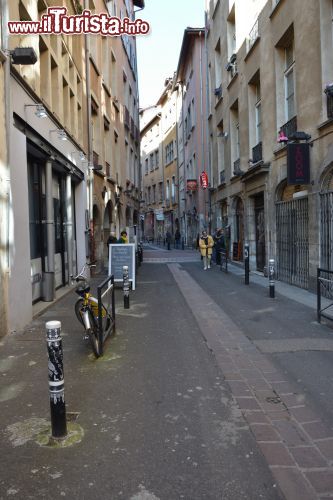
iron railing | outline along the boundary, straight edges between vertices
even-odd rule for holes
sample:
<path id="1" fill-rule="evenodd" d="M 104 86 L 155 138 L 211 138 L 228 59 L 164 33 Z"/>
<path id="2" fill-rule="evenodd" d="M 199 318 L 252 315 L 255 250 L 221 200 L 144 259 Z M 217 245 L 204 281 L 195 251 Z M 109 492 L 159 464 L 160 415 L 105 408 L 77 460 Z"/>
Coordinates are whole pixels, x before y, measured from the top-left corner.
<path id="1" fill-rule="evenodd" d="M 238 158 L 233 164 L 233 175 L 235 176 L 239 176 L 243 174 L 243 173 L 240 168 L 240 158 Z"/>
<path id="2" fill-rule="evenodd" d="M 259 142 L 257 145 L 252 148 L 252 157 L 253 163 L 256 163 L 262 160 L 262 142 Z"/>
<path id="3" fill-rule="evenodd" d="M 308 288 L 309 274 L 309 239 L 308 216 L 308 198 L 301 198 L 276 203 L 277 248 L 277 279 L 306 289 Z"/>
<path id="4" fill-rule="evenodd" d="M 333 320 L 333 271 L 325 269 L 318 268 L 317 271 L 317 318 L 319 323 L 321 323 L 321 317 L 331 320 Z M 322 297 L 325 297 L 329 299 L 329 301 L 325 301 L 324 307 L 322 307 Z M 328 313 L 331 312 L 331 314 Z"/>
<path id="5" fill-rule="evenodd" d="M 333 269 L 333 220 L 332 216 L 333 210 L 333 191 L 328 191 L 320 194 L 320 264 L 322 268 L 329 269 Z"/>
<path id="6" fill-rule="evenodd" d="M 128 108 L 125 105 L 124 107 L 124 123 L 125 127 L 129 129 L 130 127 L 130 116 Z"/>
<path id="7" fill-rule="evenodd" d="M 297 116 L 295 116 L 292 118 L 287 122 L 285 124 L 281 126 L 280 130 L 284 133 L 285 136 L 288 137 L 297 131 Z"/>
<path id="8" fill-rule="evenodd" d="M 327 93 L 327 117 L 329 118 L 333 118 L 333 95 L 328 95 Z"/>
<path id="9" fill-rule="evenodd" d="M 103 346 L 106 339 L 111 333 L 115 333 L 115 299 L 114 274 L 106 278 L 97 288 L 98 310 L 98 335 L 99 351 L 100 355 L 103 355 Z"/>
<path id="10" fill-rule="evenodd" d="M 251 30 L 247 39 L 247 51 L 248 53 L 258 38 L 259 36 L 259 23 L 257 18 Z"/>

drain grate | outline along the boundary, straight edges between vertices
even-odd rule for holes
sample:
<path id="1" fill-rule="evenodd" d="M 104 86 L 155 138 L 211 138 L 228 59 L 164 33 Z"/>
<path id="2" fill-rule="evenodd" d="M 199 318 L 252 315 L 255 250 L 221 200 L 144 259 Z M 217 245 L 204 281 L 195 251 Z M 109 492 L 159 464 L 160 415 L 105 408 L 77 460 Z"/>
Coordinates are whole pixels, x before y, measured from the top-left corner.
<path id="1" fill-rule="evenodd" d="M 80 412 L 66 412 L 66 420 L 69 422 L 75 422 L 78 418 L 80 414 Z"/>

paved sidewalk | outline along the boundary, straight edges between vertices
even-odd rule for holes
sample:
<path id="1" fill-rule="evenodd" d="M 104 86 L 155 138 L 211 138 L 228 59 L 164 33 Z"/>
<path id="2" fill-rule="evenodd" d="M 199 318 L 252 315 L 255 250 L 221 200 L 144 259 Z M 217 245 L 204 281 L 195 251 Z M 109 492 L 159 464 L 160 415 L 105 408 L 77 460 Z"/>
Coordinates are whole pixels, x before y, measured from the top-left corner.
<path id="1" fill-rule="evenodd" d="M 213 302 L 211 298 L 181 266 L 176 264 L 169 264 L 170 269 L 187 302 L 196 318 L 209 347 L 213 352 L 236 401 L 256 438 L 259 445 L 280 487 L 287 499 L 310 500 L 333 497 L 333 427 L 323 422 L 320 415 L 310 407 L 288 380 L 287 374 L 283 372 L 263 354 L 259 351 L 255 344 L 248 339 L 226 311 Z M 250 292 L 256 295 L 256 289 Z M 262 285 L 262 280 L 256 279 Z"/>

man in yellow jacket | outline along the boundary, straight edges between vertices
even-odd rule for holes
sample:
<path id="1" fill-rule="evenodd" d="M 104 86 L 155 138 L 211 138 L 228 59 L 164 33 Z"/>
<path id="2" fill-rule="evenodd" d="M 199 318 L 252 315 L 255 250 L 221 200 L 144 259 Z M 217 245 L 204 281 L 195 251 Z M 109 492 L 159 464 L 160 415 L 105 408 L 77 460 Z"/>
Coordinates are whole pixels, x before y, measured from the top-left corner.
<path id="1" fill-rule="evenodd" d="M 212 251 L 214 244 L 214 242 L 212 236 L 207 234 L 207 231 L 203 230 L 202 233 L 201 237 L 199 241 L 199 245 L 204 264 L 204 270 L 206 270 L 210 268 Z"/>

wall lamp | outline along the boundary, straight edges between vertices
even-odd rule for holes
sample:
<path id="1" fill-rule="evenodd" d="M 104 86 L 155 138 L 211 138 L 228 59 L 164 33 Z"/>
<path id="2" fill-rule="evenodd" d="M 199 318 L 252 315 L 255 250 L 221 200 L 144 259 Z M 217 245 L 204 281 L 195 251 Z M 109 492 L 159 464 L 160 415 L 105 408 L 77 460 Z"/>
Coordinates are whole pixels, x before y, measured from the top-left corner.
<path id="1" fill-rule="evenodd" d="M 93 163 L 89 163 L 88 166 L 89 169 L 93 171 L 101 171 L 103 170 L 103 166 L 99 164 L 100 165 L 94 165 Z"/>
<path id="2" fill-rule="evenodd" d="M 27 104 L 26 103 L 25 108 L 30 107 L 36 107 L 35 115 L 40 118 L 45 118 L 49 115 L 48 114 L 46 110 L 43 105 L 39 104 Z"/>
<path id="3" fill-rule="evenodd" d="M 54 129 L 49 131 L 50 134 L 54 132 L 57 132 L 59 141 L 60 140 L 67 141 L 68 139 L 67 135 L 64 129 Z"/>
<path id="4" fill-rule="evenodd" d="M 9 53 L 11 55 L 12 61 L 13 64 L 24 65 L 32 65 L 36 63 L 37 61 L 37 56 L 35 51 L 34 48 L 30 47 L 18 47 L 13 50 L 10 50 Z"/>

